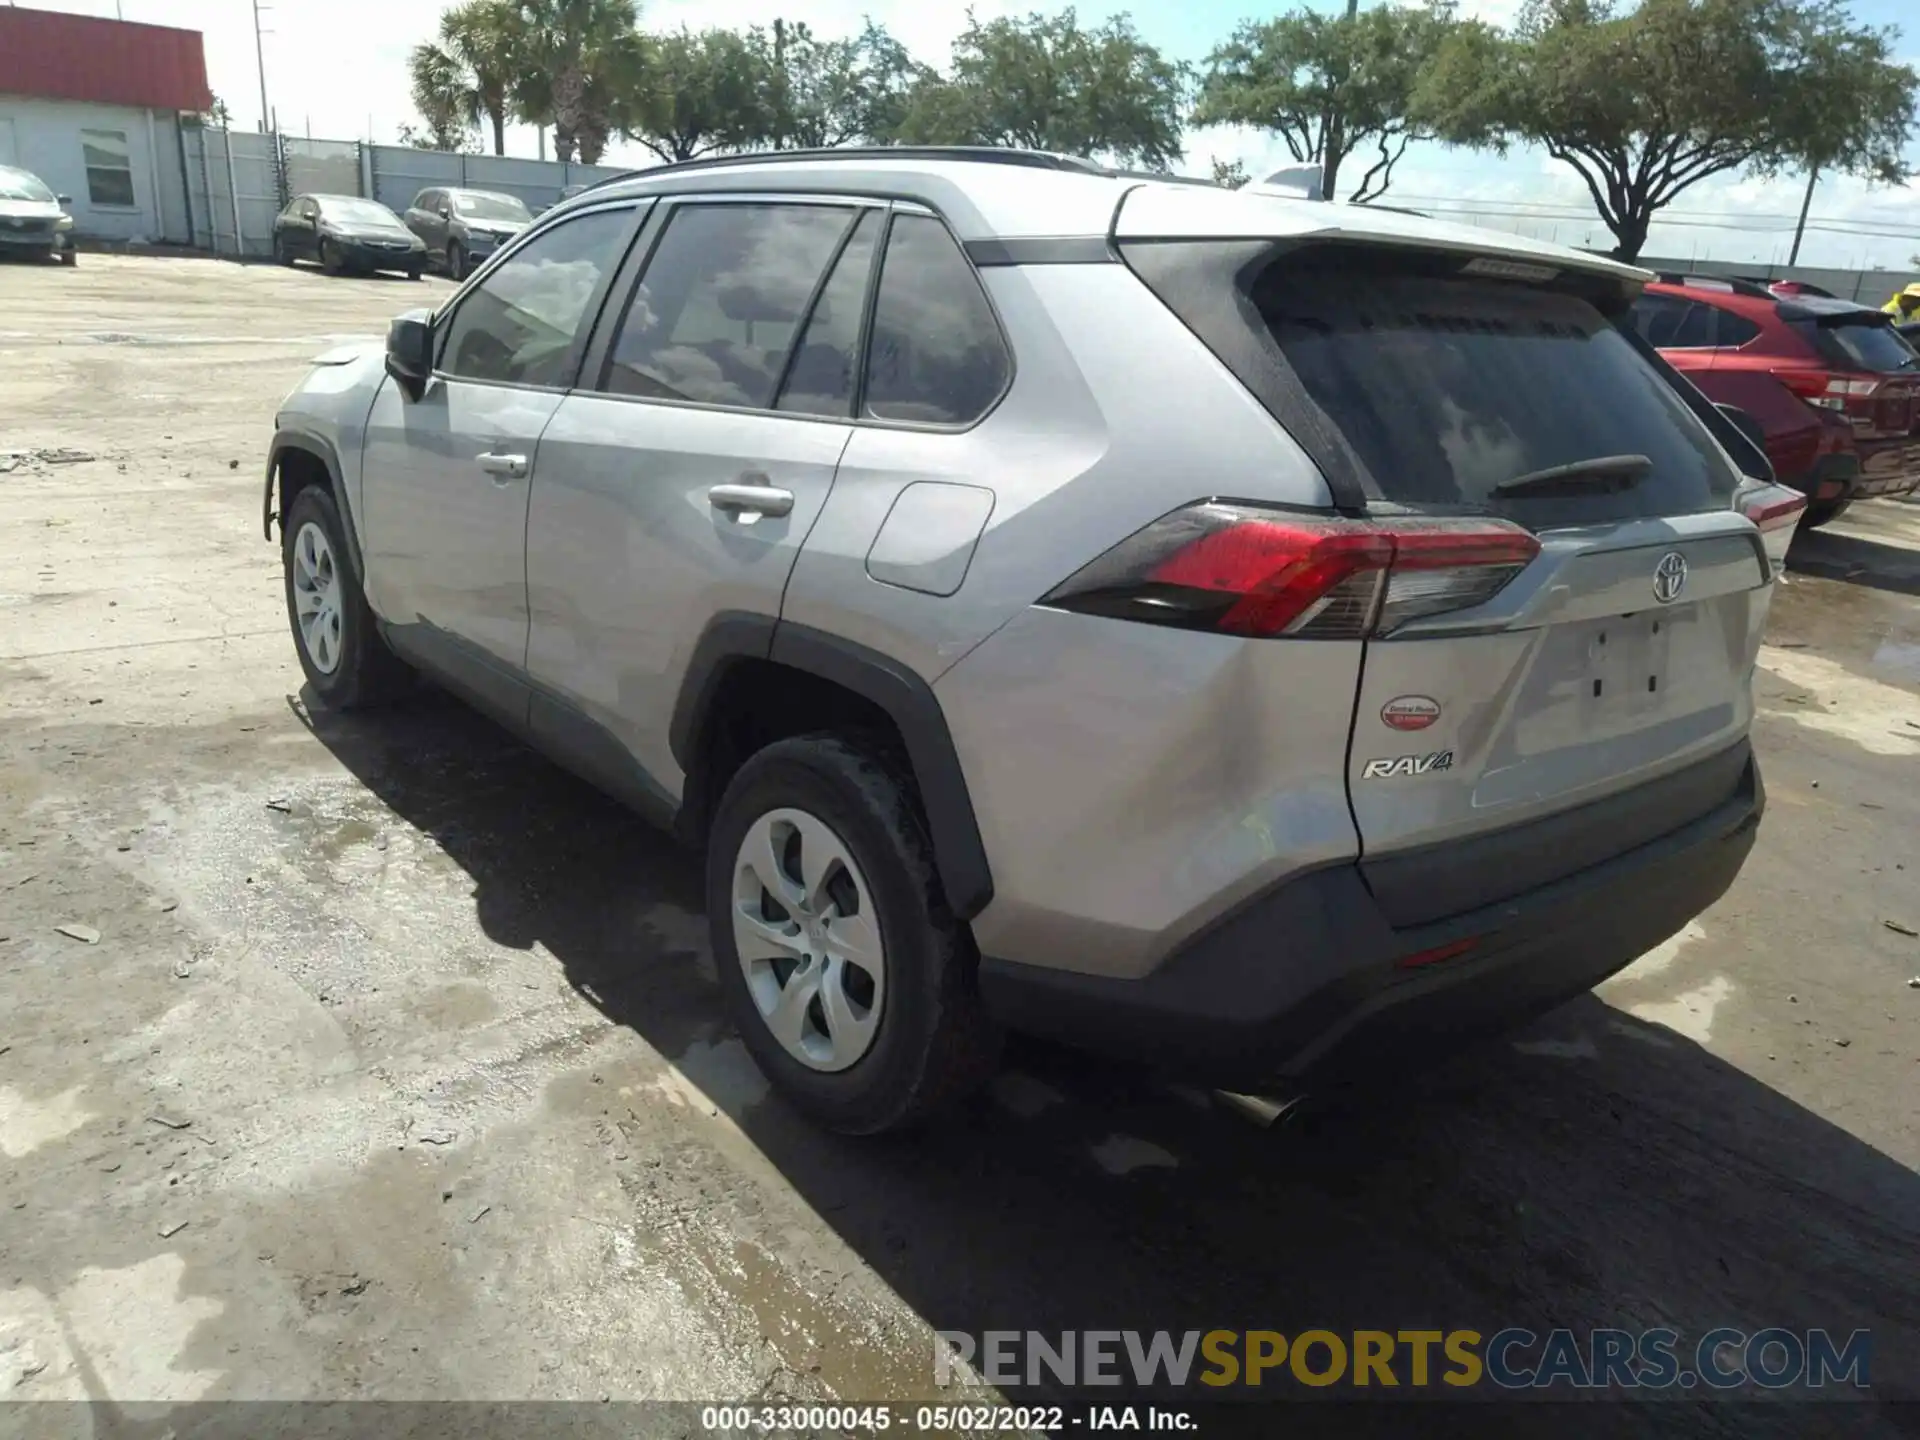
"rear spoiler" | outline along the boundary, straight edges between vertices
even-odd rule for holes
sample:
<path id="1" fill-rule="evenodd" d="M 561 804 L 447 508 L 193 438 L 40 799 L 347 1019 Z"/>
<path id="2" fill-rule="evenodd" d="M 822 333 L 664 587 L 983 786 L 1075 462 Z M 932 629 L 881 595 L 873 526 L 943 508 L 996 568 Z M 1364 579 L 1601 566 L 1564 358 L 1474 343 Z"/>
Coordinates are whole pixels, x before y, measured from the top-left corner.
<path id="1" fill-rule="evenodd" d="M 1268 194 L 1313 201 L 1325 201 L 1324 168 L 1320 163 L 1284 168 L 1261 180 L 1242 187 L 1247 193 Z"/>

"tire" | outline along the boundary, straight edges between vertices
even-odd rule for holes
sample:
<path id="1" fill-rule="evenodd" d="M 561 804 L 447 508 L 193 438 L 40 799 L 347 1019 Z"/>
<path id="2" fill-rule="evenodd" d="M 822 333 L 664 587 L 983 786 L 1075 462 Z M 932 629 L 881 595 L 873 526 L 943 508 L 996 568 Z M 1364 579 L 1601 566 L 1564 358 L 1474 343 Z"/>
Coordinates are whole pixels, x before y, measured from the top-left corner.
<path id="1" fill-rule="evenodd" d="M 323 485 L 310 485 L 298 492 L 282 519 L 283 577 L 289 621 L 297 655 L 310 686 L 330 708 L 345 710 L 373 706 L 390 700 L 407 689 L 412 673 L 386 648 L 348 557 L 344 527 L 332 493 Z M 325 584 L 311 584 L 318 571 Z M 311 615 L 313 624 L 302 624 Z"/>
<path id="2" fill-rule="evenodd" d="M 343 264 L 337 247 L 330 241 L 324 239 L 319 242 L 317 254 L 320 265 L 325 272 L 331 275 L 340 275 L 343 270 Z"/>
<path id="3" fill-rule="evenodd" d="M 274 259 L 282 266 L 292 268 L 296 265 L 295 259 L 283 236 L 275 235 L 274 240 Z"/>
<path id="4" fill-rule="evenodd" d="M 77 251 L 70 244 L 58 252 L 57 260 L 59 264 L 68 268 L 73 268 L 77 266 Z"/>
<path id="5" fill-rule="evenodd" d="M 465 250 L 458 242 L 450 242 L 446 249 L 445 261 L 448 276 L 456 282 L 463 281 L 467 274 L 467 258 Z"/>
<path id="6" fill-rule="evenodd" d="M 1001 1040 L 980 1004 L 976 984 L 977 956 L 970 933 L 951 913 L 938 881 L 923 818 L 907 782 L 870 747 L 825 734 L 780 741 L 749 757 L 728 786 L 716 813 L 706 859 L 709 930 L 727 1006 L 749 1050 L 774 1087 L 819 1125 L 845 1134 L 868 1135 L 917 1125 L 967 1096 L 991 1077 Z M 805 888 L 794 881 L 794 862 L 811 867 L 837 843 L 846 865 L 826 864 L 815 874 L 831 902 L 795 909 L 767 898 L 744 898 L 747 890 L 767 891 L 743 849 L 750 836 L 769 841 L 760 858 L 780 868 L 790 896 Z M 798 1042 L 777 1038 L 774 1026 L 790 992 L 805 1001 L 798 1020 Z M 817 946 L 806 960 L 765 936 L 785 930 L 798 950 Z M 827 989 L 840 987 L 830 1021 Z M 866 969 L 847 957 L 863 953 L 873 965 Z M 741 933 L 748 939 L 748 964 L 742 964 Z"/>
<path id="7" fill-rule="evenodd" d="M 1801 529 L 1817 529 L 1840 517 L 1849 509 L 1851 502 L 1846 500 L 1811 503 L 1806 508 L 1801 519 Z"/>
<path id="8" fill-rule="evenodd" d="M 422 272 L 422 268 L 419 264 L 415 264 L 408 267 L 406 271 L 406 278 L 411 282 L 419 282 L 423 279 Z"/>

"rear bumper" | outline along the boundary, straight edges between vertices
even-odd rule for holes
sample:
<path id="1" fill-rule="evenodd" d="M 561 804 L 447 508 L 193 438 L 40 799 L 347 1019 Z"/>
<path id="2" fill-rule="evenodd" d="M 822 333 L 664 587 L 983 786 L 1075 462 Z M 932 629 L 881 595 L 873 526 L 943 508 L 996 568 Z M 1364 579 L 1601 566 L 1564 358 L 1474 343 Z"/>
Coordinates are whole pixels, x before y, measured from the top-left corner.
<path id="1" fill-rule="evenodd" d="M 1855 500 L 1905 495 L 1920 487 L 1920 440 L 1903 439 L 1861 445 L 1857 471 L 1844 490 L 1829 498 Z"/>
<path id="2" fill-rule="evenodd" d="M 1733 788 L 1703 813 L 1655 839 L 1547 884 L 1436 923 L 1395 929 L 1354 864 L 1342 864 L 1300 876 L 1250 902 L 1140 980 L 1120 980 L 982 959 L 979 985 L 988 1008 L 1009 1027 L 1170 1069 L 1213 1084 L 1298 1093 L 1374 1077 L 1519 1023 L 1590 988 L 1673 934 L 1726 891 L 1750 851 L 1765 801 L 1757 767 L 1743 740 Z M 1409 969 L 1403 959 L 1469 939 L 1473 946 L 1454 957 Z M 1643 789 L 1698 782 L 1695 767 Z M 1724 754 L 1702 763 L 1727 774 Z M 1470 869 L 1475 841 L 1458 846 Z"/>

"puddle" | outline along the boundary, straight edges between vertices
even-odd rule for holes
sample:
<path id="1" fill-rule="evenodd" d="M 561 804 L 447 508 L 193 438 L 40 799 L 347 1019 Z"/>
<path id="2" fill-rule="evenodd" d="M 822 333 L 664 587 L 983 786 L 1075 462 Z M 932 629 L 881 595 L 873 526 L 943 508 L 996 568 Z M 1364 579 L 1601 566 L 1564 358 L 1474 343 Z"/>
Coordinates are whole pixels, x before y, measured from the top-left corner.
<path id="1" fill-rule="evenodd" d="M 1684 993 L 1670 1001 L 1636 1004 L 1629 1008 L 1635 1018 L 1665 1027 L 1687 1038 L 1703 1044 L 1711 1039 L 1713 1021 L 1718 1008 L 1733 992 L 1732 981 L 1721 975 L 1699 987 Z"/>
<path id="2" fill-rule="evenodd" d="M 1140 1138 L 1116 1133 L 1091 1148 L 1093 1159 L 1110 1175 L 1123 1176 L 1143 1168 L 1178 1168 L 1179 1163 L 1176 1157 L 1162 1147 Z"/>
<path id="3" fill-rule="evenodd" d="M 1907 679 L 1920 679 L 1920 643 L 1888 639 L 1881 642 L 1871 656 L 1868 663 L 1875 668 L 1893 673 Z"/>
<path id="4" fill-rule="evenodd" d="M 85 1086 L 76 1086 L 44 1101 L 34 1102 L 16 1088 L 0 1088 L 0 1149 L 10 1160 L 23 1158 L 45 1144 L 62 1139 L 85 1126 L 97 1116 L 79 1103 Z"/>

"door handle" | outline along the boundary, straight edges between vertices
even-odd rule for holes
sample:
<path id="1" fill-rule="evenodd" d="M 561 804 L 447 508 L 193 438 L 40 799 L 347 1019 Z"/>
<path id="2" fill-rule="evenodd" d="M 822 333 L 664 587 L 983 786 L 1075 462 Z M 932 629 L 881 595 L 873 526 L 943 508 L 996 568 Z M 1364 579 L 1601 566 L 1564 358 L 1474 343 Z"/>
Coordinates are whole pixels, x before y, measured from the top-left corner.
<path id="1" fill-rule="evenodd" d="M 764 515 L 783 516 L 791 513 L 795 497 L 791 491 L 769 485 L 741 483 L 716 485 L 707 492 L 712 508 L 738 515 L 742 524 L 752 523 Z"/>
<path id="2" fill-rule="evenodd" d="M 529 471 L 529 462 L 525 455 L 487 452 L 476 457 L 476 462 L 485 473 L 503 478 L 525 478 Z"/>

